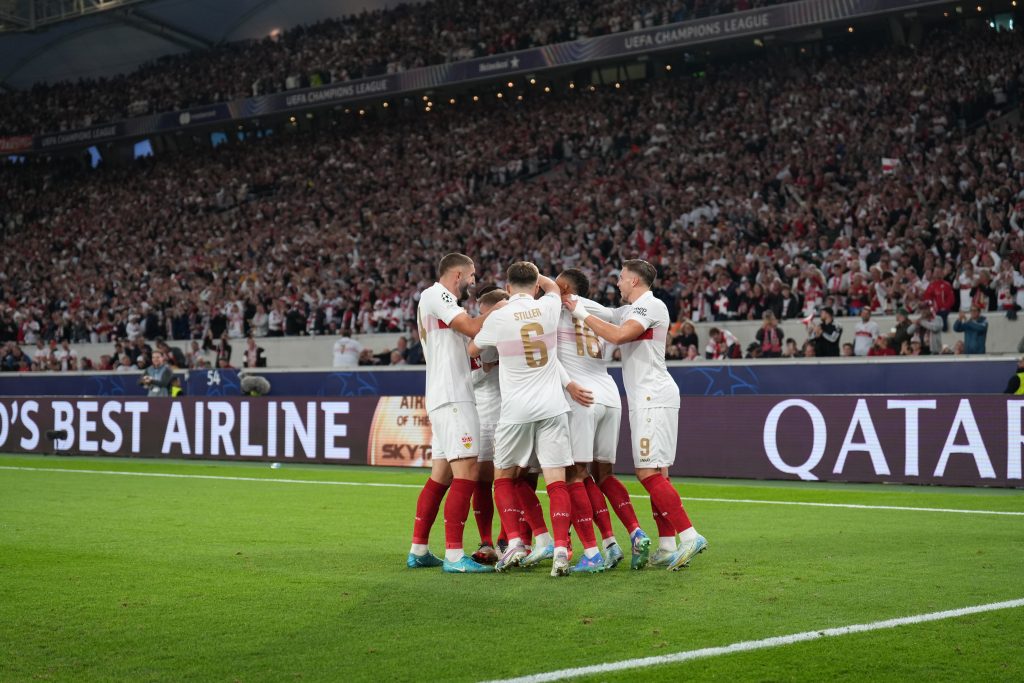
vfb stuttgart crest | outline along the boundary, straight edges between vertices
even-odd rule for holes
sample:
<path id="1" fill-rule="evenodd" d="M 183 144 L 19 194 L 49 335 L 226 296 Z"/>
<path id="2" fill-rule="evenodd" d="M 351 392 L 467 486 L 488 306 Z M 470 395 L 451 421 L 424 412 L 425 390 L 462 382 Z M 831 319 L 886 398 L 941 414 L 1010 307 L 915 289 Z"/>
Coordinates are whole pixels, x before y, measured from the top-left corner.
<path id="1" fill-rule="evenodd" d="M 473 438 L 470 434 L 466 433 L 461 438 L 461 442 L 464 448 L 468 450 L 468 449 L 472 448 L 473 444 Z"/>

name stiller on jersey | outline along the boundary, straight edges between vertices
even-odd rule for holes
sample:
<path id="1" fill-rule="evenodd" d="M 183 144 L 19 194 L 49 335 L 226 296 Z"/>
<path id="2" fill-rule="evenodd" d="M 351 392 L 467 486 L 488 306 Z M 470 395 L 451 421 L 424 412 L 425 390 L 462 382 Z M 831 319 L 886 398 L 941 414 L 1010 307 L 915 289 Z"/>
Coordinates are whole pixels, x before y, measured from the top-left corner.
<path id="1" fill-rule="evenodd" d="M 565 398 L 558 362 L 557 333 L 561 307 L 560 298 L 554 294 L 548 294 L 538 299 L 522 294 L 512 295 L 507 306 L 489 314 L 474 342 L 482 349 L 492 347 L 497 348 L 500 358 L 498 367 L 501 392 L 500 424 L 517 424 L 537 421 L 569 412 L 570 408 Z"/>

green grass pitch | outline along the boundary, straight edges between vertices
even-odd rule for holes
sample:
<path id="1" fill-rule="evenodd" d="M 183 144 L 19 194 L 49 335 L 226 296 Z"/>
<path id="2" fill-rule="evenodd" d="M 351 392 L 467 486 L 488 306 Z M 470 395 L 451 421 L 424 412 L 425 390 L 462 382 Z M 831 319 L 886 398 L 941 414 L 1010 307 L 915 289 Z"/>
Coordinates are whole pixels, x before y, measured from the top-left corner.
<path id="1" fill-rule="evenodd" d="M 421 471 L 288 465 L 274 471 L 265 464 L 0 456 L 0 681 L 480 681 L 671 653 L 1008 600 L 1024 598 L 1024 516 L 765 504 L 769 500 L 1024 512 L 1024 491 L 687 480 L 675 481 L 697 526 L 709 540 L 709 549 L 682 572 L 619 569 L 600 575 L 551 579 L 546 570 L 499 575 L 446 575 L 437 570 L 407 570 L 404 565 Z M 1024 607 L 581 679 L 596 681 L 1024 680 Z M 56 468 L 203 476 L 147 477 L 52 471 Z M 223 477 L 358 483 L 331 485 L 233 480 Z M 647 499 L 633 499 L 644 526 L 654 533 Z M 432 534 L 435 553 L 444 549 L 440 522 Z M 467 547 L 476 547 L 477 535 L 472 519 L 467 526 Z M 636 497 L 644 491 L 632 478 L 622 477 Z"/>

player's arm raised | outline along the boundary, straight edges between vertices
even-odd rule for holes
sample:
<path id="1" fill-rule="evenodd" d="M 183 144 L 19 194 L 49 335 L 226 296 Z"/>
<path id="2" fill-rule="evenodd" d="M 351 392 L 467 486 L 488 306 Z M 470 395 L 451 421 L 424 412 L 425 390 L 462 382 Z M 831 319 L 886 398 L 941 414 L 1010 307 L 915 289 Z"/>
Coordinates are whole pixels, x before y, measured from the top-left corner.
<path id="1" fill-rule="evenodd" d="M 475 358 L 479 356 L 483 348 L 495 347 L 497 343 L 497 339 L 492 326 L 491 328 L 484 329 L 483 324 L 476 334 L 467 347 L 468 354 L 470 358 Z M 496 304 L 488 313 L 489 314 L 498 308 Z M 481 316 L 476 319 L 481 319 L 487 316 Z M 506 302 L 498 302 L 503 304 Z"/>
<path id="2" fill-rule="evenodd" d="M 538 279 L 538 285 L 544 294 L 553 294 L 560 297 L 561 291 L 557 283 L 553 279 L 539 274 Z"/>
<path id="3" fill-rule="evenodd" d="M 566 308 L 572 313 L 573 317 L 584 323 L 599 336 L 612 343 L 618 345 L 633 341 L 645 332 L 644 326 L 637 321 L 631 319 L 620 325 L 606 321 L 591 313 L 577 300 L 570 297 L 562 301 Z"/>
<path id="4" fill-rule="evenodd" d="M 499 302 L 486 314 L 480 315 L 476 317 L 472 317 L 467 313 L 461 313 L 451 320 L 449 327 L 471 339 L 477 336 L 483 325 L 484 320 L 495 310 L 501 307 L 506 302 Z"/>

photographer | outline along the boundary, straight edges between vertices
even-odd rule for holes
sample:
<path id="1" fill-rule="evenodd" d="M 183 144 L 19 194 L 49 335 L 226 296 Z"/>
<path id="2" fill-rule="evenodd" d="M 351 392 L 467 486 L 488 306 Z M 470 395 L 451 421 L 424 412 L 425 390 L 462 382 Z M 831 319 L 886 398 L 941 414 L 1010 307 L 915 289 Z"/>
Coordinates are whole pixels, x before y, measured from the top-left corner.
<path id="1" fill-rule="evenodd" d="M 139 380 L 139 384 L 147 388 L 149 397 L 167 397 L 171 394 L 169 390 L 173 376 L 171 369 L 165 365 L 165 361 L 164 354 L 159 350 L 152 353 L 152 365 L 146 368 L 144 374 Z"/>

